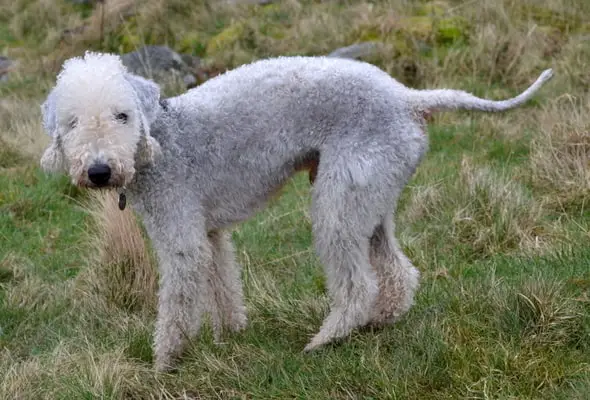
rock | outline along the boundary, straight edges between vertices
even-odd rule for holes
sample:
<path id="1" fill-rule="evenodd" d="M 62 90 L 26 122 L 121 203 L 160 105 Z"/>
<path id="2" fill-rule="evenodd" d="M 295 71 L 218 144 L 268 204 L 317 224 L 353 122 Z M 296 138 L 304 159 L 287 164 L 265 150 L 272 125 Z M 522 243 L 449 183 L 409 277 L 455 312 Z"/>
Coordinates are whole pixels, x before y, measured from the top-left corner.
<path id="1" fill-rule="evenodd" d="M 372 56 L 379 52 L 379 42 L 363 42 L 344 47 L 343 47 L 333 51 L 326 56 L 331 57 L 346 58 L 353 59 L 357 59 Z"/>
<path id="2" fill-rule="evenodd" d="M 121 55 L 121 60 L 130 72 L 151 79 L 161 84 L 169 82 L 171 78 L 176 78 L 182 81 L 187 88 L 194 86 L 198 82 L 194 76 L 200 65 L 200 60 L 196 57 L 185 55 L 182 56 L 166 46 L 145 46 L 135 51 Z"/>
<path id="3" fill-rule="evenodd" d="M 128 68 L 130 72 L 145 76 L 156 72 L 174 70 L 178 71 L 182 69 L 184 63 L 181 56 L 166 46 L 145 46 L 135 51 L 121 55 L 122 63 Z"/>
<path id="4" fill-rule="evenodd" d="M 15 62 L 4 56 L 0 56 L 0 82 L 8 80 L 8 75 L 16 66 L 16 62 Z"/>
<path id="5" fill-rule="evenodd" d="M 183 82 L 186 87 L 189 88 L 196 86 L 197 82 L 197 80 L 194 75 L 189 74 L 187 74 L 183 76 Z"/>
<path id="6" fill-rule="evenodd" d="M 187 67 L 192 69 L 196 69 L 200 68 L 201 64 L 201 60 L 199 57 L 193 56 L 189 54 L 181 54 L 180 56 L 182 60 L 186 65 Z"/>

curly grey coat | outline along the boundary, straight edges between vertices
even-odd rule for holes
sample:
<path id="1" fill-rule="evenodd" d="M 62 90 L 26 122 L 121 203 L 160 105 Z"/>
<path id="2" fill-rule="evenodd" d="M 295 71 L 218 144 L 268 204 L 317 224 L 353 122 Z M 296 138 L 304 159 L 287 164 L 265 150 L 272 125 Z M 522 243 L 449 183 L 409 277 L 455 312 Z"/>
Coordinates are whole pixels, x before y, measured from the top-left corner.
<path id="1" fill-rule="evenodd" d="M 68 59 L 43 107 L 44 125 L 54 140 L 41 159 L 44 170 L 67 170 L 75 185 L 90 187 L 126 187 L 133 207 L 142 217 L 158 256 L 160 277 L 159 306 L 155 337 L 155 357 L 158 370 L 168 369 L 182 352 L 187 338 L 197 334 L 204 311 L 212 314 L 216 335 L 225 327 L 237 331 L 247 324 L 240 275 L 227 229 L 258 212 L 297 170 L 309 169 L 313 184 L 311 217 L 316 251 L 325 269 L 332 306 L 321 328 L 304 349 L 310 350 L 350 333 L 356 326 L 390 324 L 411 307 L 420 276 L 395 240 L 393 216 L 398 197 L 419 164 L 427 148 L 425 117 L 433 111 L 455 109 L 504 111 L 526 102 L 553 74 L 547 69 L 529 89 L 511 100 L 488 101 L 457 90 L 414 90 L 404 86 L 376 67 L 362 62 L 333 58 L 284 57 L 256 62 L 225 73 L 178 97 L 162 101 L 156 84 L 128 73 L 115 55 L 87 53 L 84 58 Z"/>

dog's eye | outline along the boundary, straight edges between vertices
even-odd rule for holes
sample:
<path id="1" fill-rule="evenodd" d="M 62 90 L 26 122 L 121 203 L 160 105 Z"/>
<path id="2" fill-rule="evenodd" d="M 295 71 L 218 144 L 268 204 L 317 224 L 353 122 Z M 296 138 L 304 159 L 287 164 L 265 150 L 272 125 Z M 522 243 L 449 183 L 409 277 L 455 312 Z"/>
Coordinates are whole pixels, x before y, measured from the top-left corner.
<path id="1" fill-rule="evenodd" d="M 128 120 L 128 115 L 125 113 L 119 113 L 115 115 L 115 119 L 119 122 L 126 124 Z"/>
<path id="2" fill-rule="evenodd" d="M 78 124 L 78 120 L 77 118 L 73 118 L 69 120 L 68 125 L 69 129 L 74 129 Z"/>

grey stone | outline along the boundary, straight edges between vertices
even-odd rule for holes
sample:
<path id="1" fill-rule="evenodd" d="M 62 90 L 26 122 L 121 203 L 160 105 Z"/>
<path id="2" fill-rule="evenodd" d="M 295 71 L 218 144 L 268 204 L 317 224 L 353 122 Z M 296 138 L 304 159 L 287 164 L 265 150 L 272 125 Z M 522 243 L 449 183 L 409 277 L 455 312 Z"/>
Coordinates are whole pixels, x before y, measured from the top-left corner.
<path id="1" fill-rule="evenodd" d="M 162 84 L 173 77 L 180 78 L 187 88 L 195 85 L 197 81 L 193 71 L 199 67 L 201 61 L 196 57 L 185 55 L 182 56 L 166 46 L 151 45 L 143 47 L 135 51 L 125 54 L 121 56 L 122 61 L 129 71 Z"/>
<path id="2" fill-rule="evenodd" d="M 0 56 L 0 82 L 8 80 L 8 76 L 9 72 L 13 70 L 16 66 L 16 62 L 15 62 L 4 56 Z"/>
<path id="3" fill-rule="evenodd" d="M 381 44 L 378 42 L 363 42 L 348 46 L 337 49 L 328 54 L 328 57 L 333 57 L 353 59 L 357 59 L 366 57 L 374 55 L 378 53 Z"/>

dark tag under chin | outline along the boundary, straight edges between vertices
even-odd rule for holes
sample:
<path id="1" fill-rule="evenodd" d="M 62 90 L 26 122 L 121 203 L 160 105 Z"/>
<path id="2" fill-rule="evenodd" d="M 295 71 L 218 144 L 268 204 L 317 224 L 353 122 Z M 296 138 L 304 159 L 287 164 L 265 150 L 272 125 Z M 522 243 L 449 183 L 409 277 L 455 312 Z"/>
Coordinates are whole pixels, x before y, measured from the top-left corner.
<path id="1" fill-rule="evenodd" d="M 126 206 L 126 197 L 125 193 L 121 192 L 119 195 L 118 206 L 120 210 L 124 210 Z"/>

